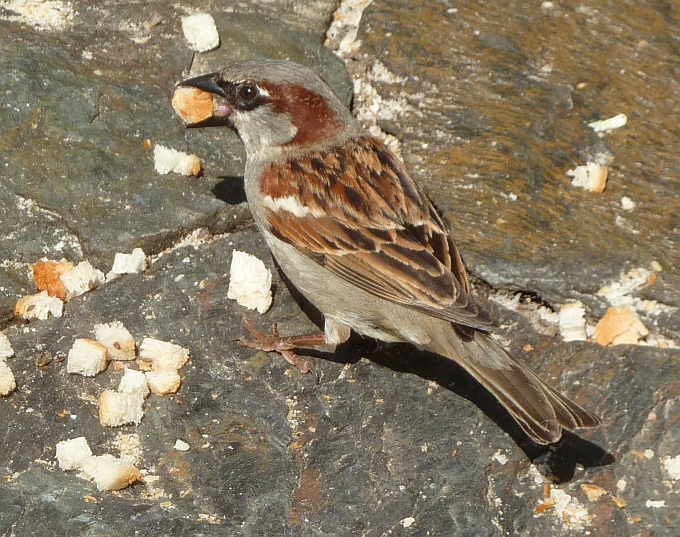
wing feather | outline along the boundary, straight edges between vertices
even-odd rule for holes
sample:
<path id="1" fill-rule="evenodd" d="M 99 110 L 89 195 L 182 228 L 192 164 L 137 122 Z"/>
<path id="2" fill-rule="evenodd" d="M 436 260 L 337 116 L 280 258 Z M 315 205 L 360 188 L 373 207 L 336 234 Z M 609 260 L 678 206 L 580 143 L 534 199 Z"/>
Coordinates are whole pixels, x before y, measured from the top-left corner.
<path id="1" fill-rule="evenodd" d="M 472 300 L 468 277 L 458 250 L 448 233 L 448 229 L 432 204 L 408 174 L 401 162 L 376 138 L 367 136 L 358 140 L 350 141 L 330 152 L 316 153 L 274 165 L 265 172 L 260 186 L 262 194 L 270 203 L 266 212 L 270 231 L 280 239 L 293 245 L 334 273 L 368 292 L 385 299 L 452 322 L 487 330 L 493 327 L 492 318 Z M 298 200 L 303 210 L 297 211 L 286 210 L 286 205 L 275 201 L 288 196 Z"/>

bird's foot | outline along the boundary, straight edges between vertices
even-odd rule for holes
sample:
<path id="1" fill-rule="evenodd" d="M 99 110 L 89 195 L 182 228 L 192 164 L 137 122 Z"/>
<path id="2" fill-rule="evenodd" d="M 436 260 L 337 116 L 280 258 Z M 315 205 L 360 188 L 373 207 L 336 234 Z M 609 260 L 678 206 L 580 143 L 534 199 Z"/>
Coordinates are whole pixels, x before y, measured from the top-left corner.
<path id="1" fill-rule="evenodd" d="M 245 316 L 242 320 L 242 326 L 252 335 L 254 339 L 249 339 L 242 336 L 235 339 L 240 344 L 245 347 L 266 352 L 276 352 L 282 355 L 285 360 L 296 367 L 303 374 L 311 373 L 315 375 L 318 384 L 321 380 L 320 376 L 311 362 L 303 357 L 296 354 L 293 349 L 305 346 L 311 347 L 325 345 L 326 341 L 324 334 L 313 334 L 283 337 L 280 336 L 275 322 L 272 327 L 272 335 L 268 336 L 259 331 L 255 327 Z"/>

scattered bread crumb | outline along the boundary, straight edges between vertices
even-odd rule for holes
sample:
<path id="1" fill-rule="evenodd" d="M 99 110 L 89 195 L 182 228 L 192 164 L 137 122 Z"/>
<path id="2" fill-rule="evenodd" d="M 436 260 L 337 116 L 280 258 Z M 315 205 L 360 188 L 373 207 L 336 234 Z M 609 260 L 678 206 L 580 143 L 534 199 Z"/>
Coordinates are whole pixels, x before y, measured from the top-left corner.
<path id="1" fill-rule="evenodd" d="M 144 416 L 143 403 L 149 392 L 145 375 L 139 371 L 126 368 L 119 385 L 118 391 L 106 390 L 99 397 L 99 419 L 101 426 L 116 427 L 128 424 L 139 424 Z"/>
<path id="2" fill-rule="evenodd" d="M 111 271 L 114 275 L 140 273 L 144 271 L 148 268 L 148 260 L 146 255 L 141 248 L 134 248 L 131 254 L 116 253 Z"/>
<path id="3" fill-rule="evenodd" d="M 94 324 L 94 335 L 96 340 L 107 348 L 110 360 L 114 360 L 125 361 L 134 360 L 136 355 L 136 347 L 135 342 L 131 334 L 120 321 L 114 321 L 110 323 L 100 324 Z"/>
<path id="4" fill-rule="evenodd" d="M 178 451 L 186 452 L 190 449 L 190 445 L 186 442 L 180 439 L 177 439 L 174 445 L 174 449 Z"/>
<path id="5" fill-rule="evenodd" d="M 172 105 L 176 112 L 186 123 L 191 124 L 199 123 L 213 116 L 214 108 L 213 94 L 195 87 L 180 87 L 175 90 L 172 101 Z"/>
<path id="6" fill-rule="evenodd" d="M 148 386 L 152 393 L 159 395 L 166 395 L 171 393 L 175 393 L 179 390 L 181 383 L 181 378 L 179 374 L 176 370 L 168 369 L 169 370 L 149 371 L 145 373 Z"/>
<path id="7" fill-rule="evenodd" d="M 663 466 L 665 470 L 673 480 L 680 480 L 680 455 L 673 457 L 666 457 L 663 462 Z"/>
<path id="8" fill-rule="evenodd" d="M 269 308 L 272 302 L 271 284 L 272 280 L 272 275 L 261 260 L 254 256 L 234 249 L 230 271 L 230 279 L 227 296 L 230 299 L 236 300 L 240 305 L 252 310 L 256 309 L 261 314 L 265 313 Z"/>
<path id="9" fill-rule="evenodd" d="M 598 344 L 605 346 L 609 345 L 630 344 L 638 344 L 650 333 L 640 320 L 635 312 L 629 307 L 618 308 L 614 307 L 610 307 L 603 318 L 596 325 L 595 339 Z"/>
<path id="10" fill-rule="evenodd" d="M 198 13 L 193 15 L 182 17 L 182 29 L 185 37 L 191 49 L 198 52 L 206 52 L 218 48 L 220 44 L 220 37 L 214 19 L 210 14 L 204 13 Z"/>
<path id="11" fill-rule="evenodd" d="M 63 274 L 59 277 L 66 289 L 67 295 L 66 299 L 69 300 L 97 287 L 105 282 L 105 276 L 100 270 L 96 269 L 87 261 L 83 261 L 70 271 Z"/>
<path id="12" fill-rule="evenodd" d="M 618 507 L 622 509 L 626 507 L 627 506 L 627 502 L 621 498 L 614 496 L 612 496 L 612 500 L 615 504 Z"/>
<path id="13" fill-rule="evenodd" d="M 0 397 L 4 397 L 12 393 L 17 387 L 16 380 L 10 368 L 4 360 L 0 360 Z"/>
<path id="14" fill-rule="evenodd" d="M 67 291 L 60 277 L 62 275 L 73 270 L 74 266 L 71 262 L 39 261 L 33 267 L 33 275 L 38 291 L 46 290 L 50 296 L 58 298 L 65 302 L 67 296 Z"/>
<path id="15" fill-rule="evenodd" d="M 87 459 L 82 467 L 83 473 L 87 475 L 93 480 L 100 491 L 114 491 L 123 489 L 142 478 L 142 474 L 134 465 L 127 461 L 108 454 L 98 456 L 94 456 Z"/>
<path id="16" fill-rule="evenodd" d="M 111 390 L 104 390 L 100 396 L 99 401 L 99 421 L 102 426 L 113 427 L 117 427 L 128 424 L 139 424 L 144 416 L 143 403 L 144 399 L 138 396 Z"/>
<path id="17" fill-rule="evenodd" d="M 2 332 L 0 332 L 0 360 L 4 360 L 4 359 L 12 357 L 14 355 L 14 351 L 9 340 L 6 335 Z"/>
<path id="18" fill-rule="evenodd" d="M 585 310 L 581 302 L 563 304 L 559 311 L 559 328 L 562 338 L 565 342 L 572 341 L 587 341 Z"/>
<path id="19" fill-rule="evenodd" d="M 622 113 L 610 118 L 589 123 L 588 126 L 592 129 L 597 133 L 600 133 L 620 128 L 627 124 L 627 115 Z"/>
<path id="20" fill-rule="evenodd" d="M 15 315 L 24 319 L 30 320 L 32 319 L 45 320 L 51 315 L 58 318 L 62 316 L 63 310 L 63 302 L 58 298 L 54 297 L 50 297 L 47 291 L 44 290 L 37 294 L 26 296 L 19 299 L 16 304 L 14 310 Z"/>
<path id="21" fill-rule="evenodd" d="M 634 210 L 636 206 L 636 203 L 628 197 L 624 195 L 621 199 L 621 205 L 623 210 L 630 211 Z"/>
<path id="22" fill-rule="evenodd" d="M 600 164 L 593 162 L 589 162 L 584 166 L 578 166 L 572 170 L 567 171 L 566 175 L 573 178 L 572 185 L 583 188 L 589 191 L 600 193 L 604 192 L 608 176 L 608 168 Z"/>
<path id="23" fill-rule="evenodd" d="M 82 469 L 85 462 L 93 456 L 91 450 L 85 437 L 78 437 L 72 439 L 61 441 L 56 444 L 56 457 L 60 468 L 66 471 Z"/>
<path id="24" fill-rule="evenodd" d="M 97 341 L 85 338 L 78 338 L 74 343 L 68 354 L 67 368 L 67 372 L 71 374 L 79 374 L 85 376 L 94 376 L 104 371 L 108 364 L 108 351 L 106 347 Z"/>
<path id="25" fill-rule="evenodd" d="M 178 370 L 189 360 L 189 351 L 181 346 L 152 338 L 145 338 L 142 342 L 139 348 L 139 361 L 140 369 L 147 371 L 174 370 Z"/>
<path id="26" fill-rule="evenodd" d="M 593 502 L 599 500 L 609 492 L 607 490 L 599 486 L 591 484 L 581 484 L 580 486 L 586 495 L 589 501 Z"/>
<path id="27" fill-rule="evenodd" d="M 140 371 L 131 369 L 126 367 L 124 374 L 119 384 L 118 391 L 126 394 L 135 396 L 144 399 L 149 395 L 149 386 L 148 388 L 146 377 L 144 373 Z"/>
<path id="28" fill-rule="evenodd" d="M 154 164 L 156 172 L 164 175 L 173 172 L 187 176 L 198 176 L 201 171 L 201 158 L 157 144 L 154 148 Z"/>

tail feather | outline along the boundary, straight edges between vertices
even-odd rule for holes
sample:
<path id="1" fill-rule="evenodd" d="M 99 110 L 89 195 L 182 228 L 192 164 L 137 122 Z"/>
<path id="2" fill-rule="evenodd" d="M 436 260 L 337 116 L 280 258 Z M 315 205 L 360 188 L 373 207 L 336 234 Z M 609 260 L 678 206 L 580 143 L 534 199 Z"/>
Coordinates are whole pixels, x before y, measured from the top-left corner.
<path id="1" fill-rule="evenodd" d="M 550 444 L 560 439 L 563 429 L 571 430 L 582 427 L 594 427 L 601 423 L 600 418 L 564 396 L 516 361 L 497 343 L 485 332 L 471 331 L 452 338 L 450 332 L 445 340 L 441 337 L 433 339 L 433 351 L 453 359 L 467 370 L 473 377 L 496 397 L 511 414 L 527 435 L 539 444 Z"/>

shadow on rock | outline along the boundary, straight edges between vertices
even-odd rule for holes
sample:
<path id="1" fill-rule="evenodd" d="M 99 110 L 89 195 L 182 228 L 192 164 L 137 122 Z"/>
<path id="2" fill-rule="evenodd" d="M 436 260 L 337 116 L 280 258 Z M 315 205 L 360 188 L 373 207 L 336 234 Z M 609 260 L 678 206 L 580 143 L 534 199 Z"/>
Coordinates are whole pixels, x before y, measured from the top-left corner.
<path id="1" fill-rule="evenodd" d="M 434 353 L 419 350 L 409 344 L 384 344 L 352 333 L 350 339 L 331 353 L 312 349 L 301 350 L 304 355 L 342 363 L 355 363 L 363 357 L 373 362 L 398 372 L 412 374 L 435 382 L 472 402 L 512 438 L 531 461 L 540 462 L 538 468 L 556 483 L 568 482 L 573 478 L 579 465 L 585 468 L 612 464 L 615 460 L 614 456 L 601 447 L 568 431 L 564 431 L 561 439 L 556 444 L 542 445 L 531 440 L 503 406 L 463 368 L 454 361 Z M 310 320 L 322 330 L 324 325 L 322 314 L 293 286 L 277 265 L 278 272 L 292 296 Z"/>
<path id="2" fill-rule="evenodd" d="M 221 176 L 219 182 L 213 187 L 211 191 L 215 197 L 229 205 L 238 205 L 246 201 L 243 176 Z"/>

